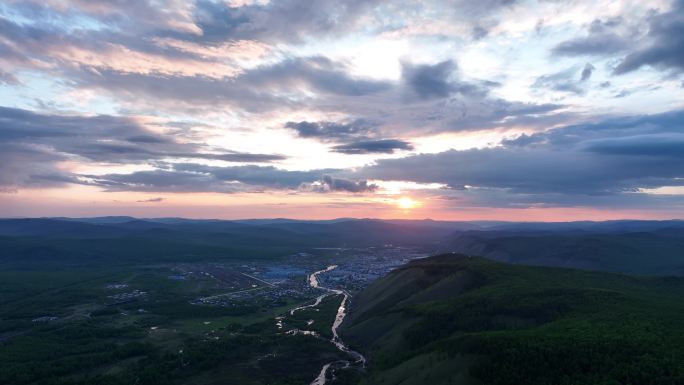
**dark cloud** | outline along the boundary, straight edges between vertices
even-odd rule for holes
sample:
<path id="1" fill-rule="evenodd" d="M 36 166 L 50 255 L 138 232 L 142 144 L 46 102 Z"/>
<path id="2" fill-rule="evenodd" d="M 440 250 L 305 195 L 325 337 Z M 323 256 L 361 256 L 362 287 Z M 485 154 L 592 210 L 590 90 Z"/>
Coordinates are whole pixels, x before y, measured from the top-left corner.
<path id="1" fill-rule="evenodd" d="M 374 192 L 378 187 L 377 185 L 371 184 L 364 180 L 360 181 L 355 181 L 342 178 L 336 178 L 329 175 L 324 175 L 320 180 L 312 183 L 307 183 L 300 185 L 300 189 L 306 191 L 310 191 L 323 193 L 328 192 L 340 192 L 359 193 Z"/>
<path id="2" fill-rule="evenodd" d="M 517 137 L 513 138 L 508 138 L 501 141 L 502 145 L 510 147 L 523 147 L 531 145 L 536 143 L 540 143 L 543 139 L 538 136 L 534 135 L 521 134 Z"/>
<path id="3" fill-rule="evenodd" d="M 105 25 L 100 30 L 58 30 L 41 12 L 25 13 L 40 22 L 23 25 L 9 22 L 12 32 L 5 34 L 12 47 L 24 47 L 17 55 L 35 64 L 52 77 L 64 80 L 69 86 L 111 96 L 133 109 L 182 111 L 194 114 L 217 108 L 231 108 L 253 114 L 266 113 L 273 110 L 294 110 L 302 108 L 348 115 L 352 120 L 340 123 L 355 125 L 354 118 L 359 117 L 375 126 L 365 134 L 358 133 L 347 139 L 328 141 L 343 142 L 392 138 L 419 130 L 428 134 L 438 132 L 485 129 L 498 126 L 522 123 L 532 126 L 530 120 L 536 119 L 538 124 L 546 124 L 559 106 L 524 104 L 488 97 L 488 90 L 500 84 L 487 80 L 466 80 L 454 61 L 424 64 L 404 63 L 400 81 L 384 81 L 352 75 L 350 65 L 321 56 L 295 57 L 279 52 L 263 64 L 228 75 L 183 72 L 178 69 L 203 65 L 213 68 L 229 63 L 241 67 L 229 58 L 212 58 L 203 54 L 203 50 L 220 51 L 220 43 L 253 37 L 269 42 L 270 33 L 289 39 L 296 32 L 278 30 L 280 22 L 286 28 L 298 29 L 319 28 L 326 32 L 349 27 L 341 26 L 340 12 L 354 20 L 374 7 L 374 2 L 317 2 L 313 4 L 294 1 L 231 7 L 222 2 L 200 3 L 189 21 L 197 22 L 204 34 L 173 29 L 168 20 L 149 14 L 155 10 L 148 2 L 138 5 L 125 2 L 82 2 L 74 3 L 73 14 L 78 9 Z M 163 61 L 166 66 L 139 69 L 110 65 L 123 51 L 135 58 L 136 53 L 154 56 L 139 58 L 143 66 Z M 475 4 L 456 2 L 453 6 L 475 16 L 515 2 L 488 1 Z M 194 44 L 200 52 L 187 51 L 173 46 L 158 44 L 159 39 L 175 39 Z M 321 13 L 337 26 L 329 28 L 323 23 L 306 24 L 316 19 L 307 13 L 329 8 L 333 11 Z M 282 14 L 272 14 L 277 7 L 293 7 L 304 26 L 298 26 L 298 18 L 283 18 Z M 71 52 L 72 47 L 82 51 L 81 61 L 69 57 L 54 57 L 55 53 Z M 168 16 L 187 22 L 176 8 L 195 9 L 174 4 Z M 124 17 L 129 7 L 140 12 Z M 481 26 L 494 25 L 492 21 L 482 19 Z M 75 18 L 62 11 L 65 22 Z M 375 127 L 389 131 L 377 134 Z M 193 60 L 184 67 L 182 60 Z M 136 23 L 138 16 L 147 18 Z M 527 114 L 533 108 L 538 112 Z M 59 11 L 52 9 L 47 14 Z"/>
<path id="4" fill-rule="evenodd" d="M 126 174 L 81 175 L 80 180 L 82 184 L 99 187 L 109 192 L 120 191 L 161 192 L 205 192 L 209 191 L 230 193 L 242 191 L 244 187 L 240 184 L 222 180 L 211 174 L 171 169 L 157 169 L 150 171 L 143 171 Z"/>
<path id="5" fill-rule="evenodd" d="M 614 69 L 614 73 L 618 75 L 633 71 L 647 65 L 680 73 L 684 71 L 684 0 L 675 0 L 669 12 L 651 12 L 647 18 L 631 24 L 621 17 L 607 20 L 596 20 L 590 25 L 586 36 L 572 39 L 559 43 L 553 50 L 553 54 L 566 56 L 585 55 L 605 55 L 624 54 Z M 643 25 L 648 26 L 647 33 L 641 33 Z"/>
<path id="6" fill-rule="evenodd" d="M 281 170 L 274 167 L 244 166 L 228 167 L 219 167 L 184 163 L 171 165 L 165 168 L 148 171 L 141 171 L 128 174 L 82 175 L 84 183 L 101 187 L 108 191 L 178 192 L 223 192 L 227 193 L 257 190 L 266 188 L 279 189 L 297 189 L 301 184 L 320 179 L 325 172 L 305 172 Z"/>
<path id="7" fill-rule="evenodd" d="M 0 140 L 0 188 L 7 190 L 14 190 L 20 187 L 51 187 L 60 186 L 75 180 L 69 180 L 69 176 L 57 168 L 56 163 L 62 161 L 67 160 L 65 156 L 54 153 L 37 145 L 12 143 Z"/>
<path id="8" fill-rule="evenodd" d="M 474 40 L 479 40 L 485 38 L 489 33 L 489 32 L 488 28 L 486 28 L 480 25 L 476 25 L 475 27 L 474 25 L 472 32 L 472 36 Z"/>
<path id="9" fill-rule="evenodd" d="M 530 135 L 532 143 L 542 143 L 559 150 L 578 145 L 580 142 L 598 140 L 606 138 L 615 138 L 636 137 L 646 135 L 679 134 L 684 120 L 684 111 L 677 110 L 659 114 L 615 117 L 598 121 L 566 126 L 560 128 Z"/>
<path id="10" fill-rule="evenodd" d="M 369 192 L 375 191 L 378 187 L 374 184 L 370 184 L 366 181 L 360 181 L 356 182 L 348 179 L 336 178 L 327 175 L 322 178 L 323 184 L 327 186 L 331 191 L 340 191 L 356 193 Z"/>
<path id="11" fill-rule="evenodd" d="M 278 154 L 249 154 L 212 148 L 189 134 L 186 126 L 175 127 L 180 139 L 128 117 L 43 114 L 14 109 L 0 109 L 0 190 L 12 190 L 16 186 L 56 186 L 77 182 L 113 191 L 214 191 L 223 192 L 277 190 L 364 193 L 378 188 L 367 181 L 377 178 L 446 183 L 452 189 L 500 202 L 510 199 L 522 204 L 555 202 L 567 205 L 590 202 L 589 197 L 609 196 L 618 201 L 636 188 L 681 183 L 682 113 L 605 120 L 595 124 L 555 127 L 575 117 L 560 104 L 521 103 L 492 96 L 499 83 L 468 78 L 451 59 L 436 63 L 401 62 L 401 78 L 394 82 L 356 76 L 348 63 L 317 55 L 298 57 L 295 45 L 315 38 L 317 44 L 326 44 L 325 36 L 337 37 L 360 28 L 372 34 L 397 31 L 411 34 L 414 13 L 420 21 L 432 7 L 403 1 L 383 5 L 382 12 L 374 13 L 380 1 L 367 0 L 335 1 L 284 0 L 233 6 L 224 1 L 172 2 L 160 7 L 156 0 L 103 1 L 42 2 L 27 0 L 6 6 L 17 19 L 0 18 L 0 83 L 13 85 L 36 72 L 70 90 L 99 91 L 124 109 L 184 112 L 207 111 L 253 117 L 255 121 L 273 111 L 304 108 L 324 116 L 347 116 L 339 121 L 291 121 L 284 125 L 300 137 L 317 139 L 336 152 L 348 154 L 384 154 L 414 149 L 407 138 L 446 132 L 522 128 L 544 132 L 503 140 L 500 147 L 382 160 L 357 172 L 341 170 L 289 171 L 270 166 L 217 167 L 190 163 L 212 160 L 252 163 L 283 160 Z M 619 18 L 593 21 L 584 36 L 562 42 L 553 49 L 554 55 L 621 55 L 614 62 L 618 75 L 646 66 L 682 71 L 682 1 L 678 1 L 671 12 L 653 12 L 645 22 Z M 514 0 L 457 1 L 440 7 L 446 16 L 439 21 L 464 21 L 453 28 L 480 40 L 496 32 L 496 11 L 516 5 Z M 590 64 L 538 77 L 535 88 L 581 94 L 592 84 L 594 67 Z M 72 175 L 57 165 L 71 161 L 150 164 L 157 168 L 128 174 Z M 228 45 L 239 42 L 263 45 L 269 56 L 262 61 L 247 59 L 248 64 L 221 54 Z M 210 71 L 224 65 L 235 71 Z M 117 55 L 130 55 L 130 61 L 120 60 Z M 442 34 L 430 32 L 432 38 L 443 38 Z"/>
<path id="12" fill-rule="evenodd" d="M 318 192 L 345 192 L 358 193 L 374 191 L 377 187 L 362 180 L 358 181 L 330 176 L 335 172 L 339 173 L 343 170 L 325 169 L 306 171 L 289 171 L 270 166 L 258 166 L 252 165 L 228 167 L 209 166 L 191 163 L 179 163 L 148 171 L 141 171 L 128 174 L 79 175 L 79 183 L 101 187 L 107 191 L 177 192 L 220 192 L 227 193 L 269 190 L 298 190 Z"/>
<path id="13" fill-rule="evenodd" d="M 622 74 L 636 70 L 646 65 L 678 72 L 684 72 L 684 0 L 675 0 L 672 11 L 651 16 L 648 34 L 641 43 L 637 45 L 637 49 L 626 55 L 614 70 L 615 74 Z"/>
<path id="14" fill-rule="evenodd" d="M 433 65 L 414 65 L 405 63 L 402 67 L 402 76 L 407 85 L 419 96 L 424 98 L 439 97 L 447 97 L 451 92 L 451 88 L 449 78 L 456 69 L 456 65 L 451 61 L 446 61 Z"/>
<path id="15" fill-rule="evenodd" d="M 362 96 L 385 90 L 391 87 L 391 83 L 354 77 L 348 74 L 348 67 L 342 63 L 333 61 L 323 56 L 313 56 L 298 58 L 289 58 L 275 64 L 261 66 L 249 71 L 235 79 L 234 82 L 258 86 L 279 88 L 296 87 L 303 83 L 311 89 L 320 92 L 348 96 Z"/>
<path id="16" fill-rule="evenodd" d="M 580 81 L 583 82 L 588 81 L 591 77 L 595 68 L 592 64 L 588 63 L 587 63 L 583 69 L 581 73 Z"/>
<path id="17" fill-rule="evenodd" d="M 238 25 L 251 25 L 256 38 L 272 33 L 274 38 L 292 39 L 297 33 L 273 31 L 280 24 L 284 28 L 309 30 L 292 18 L 284 19 L 276 8 L 297 14 L 298 21 L 309 23 L 312 29 L 325 27 L 303 13 L 319 10 L 335 24 L 343 22 L 338 13 L 353 15 L 372 3 L 368 1 L 343 3 L 324 1 L 313 4 L 295 0 L 283 3 L 263 5 L 256 4 L 232 8 L 221 2 L 198 2 L 195 15 L 206 34 L 168 30 L 169 21 L 159 16 L 164 14 L 182 19 L 182 6 L 175 4 L 161 12 L 153 2 L 96 2 L 89 4 L 82 2 L 72 4 L 70 20 L 62 10 L 49 8 L 36 2 L 16 6 L 16 11 L 35 23 L 19 23 L 0 17 L 0 64 L 4 64 L 0 82 L 13 83 L 17 80 L 14 70 L 32 68 L 69 80 L 68 84 L 73 87 L 108 91 L 123 99 L 139 101 L 141 96 L 154 97 L 156 102 L 175 101 L 174 108 L 188 104 L 230 104 L 252 111 L 291 106 L 304 103 L 304 94 L 313 92 L 321 96 L 363 96 L 386 90 L 391 87 L 390 83 L 351 76 L 346 65 L 321 56 L 301 57 L 279 56 L 280 60 L 243 71 L 239 70 L 240 64 L 229 56 L 213 57 L 204 52 L 220 52 L 217 41 L 232 44 L 241 39 L 252 39 L 248 36 L 232 36 L 229 26 L 237 22 L 227 17 L 225 12 L 257 12 Z M 95 21 L 111 27 L 98 30 L 58 28 L 62 25 L 78 24 L 79 11 L 96 17 Z M 193 45 L 190 50 L 171 44 L 163 43 L 165 38 Z M 146 16 L 144 31 L 137 24 L 137 18 Z M 121 55 L 130 55 L 133 64 L 127 64 Z M 261 41 L 246 40 L 250 44 L 265 44 Z M 149 14 L 155 10 L 160 14 L 155 17 Z M 192 25 L 194 20 L 184 20 Z"/>
<path id="18" fill-rule="evenodd" d="M 389 154 L 393 153 L 397 150 L 412 150 L 413 146 L 408 142 L 397 139 L 388 139 L 376 138 L 378 129 L 375 124 L 362 119 L 357 119 L 344 122 L 331 122 L 327 121 L 315 122 L 304 121 L 298 122 L 287 122 L 284 127 L 294 130 L 299 137 L 308 138 L 314 138 L 324 142 L 340 143 L 330 148 L 334 152 L 349 154 L 364 154 L 379 153 Z"/>
<path id="19" fill-rule="evenodd" d="M 410 91 L 421 99 L 442 98 L 447 97 L 454 93 L 458 93 L 464 95 L 471 95 L 473 94 L 482 95 L 486 93 L 485 89 L 476 85 L 458 79 L 458 68 L 455 62 L 451 60 L 448 60 L 434 64 L 415 64 L 406 62 L 402 63 L 402 79 Z"/>
<path id="20" fill-rule="evenodd" d="M 373 179 L 414 181 L 424 183 L 440 183 L 459 189 L 496 189 L 506 192 L 511 200 L 520 195 L 532 195 L 537 203 L 547 198 L 557 201 L 559 196 L 565 196 L 566 203 L 572 203 L 572 196 L 592 196 L 629 194 L 641 188 L 684 185 L 684 169 L 681 164 L 684 151 L 684 138 L 681 133 L 681 123 L 684 116 L 683 110 L 665 114 L 609 119 L 595 123 L 561 127 L 539 134 L 522 136 L 513 142 L 509 141 L 501 147 L 460 151 L 453 150 L 437 154 L 422 154 L 399 159 L 378 160 L 376 164 L 359 171 L 355 176 Z M 588 202 L 584 197 L 576 201 Z"/>
<path id="21" fill-rule="evenodd" d="M 586 36 L 572 39 L 564 41 L 555 46 L 553 50 L 553 54 L 564 56 L 589 55 L 607 55 L 617 53 L 625 50 L 631 47 L 630 35 L 630 31 L 625 30 L 624 21 L 620 18 L 605 20 L 594 20 L 590 25 Z"/>
<path id="22" fill-rule="evenodd" d="M 233 78 L 216 79 L 203 76 L 178 76 L 132 73 L 103 69 L 91 71 L 81 69 L 68 75 L 82 87 L 100 89 L 118 94 L 123 97 L 130 96 L 137 99 L 134 95 L 147 95 L 161 101 L 172 101 L 177 108 L 179 104 L 190 103 L 194 108 L 198 104 L 230 104 L 250 111 L 259 112 L 280 108 L 300 106 L 310 101 L 302 96 L 308 92 L 316 92 L 320 98 L 337 96 L 342 97 L 355 97 L 374 94 L 389 89 L 392 85 L 387 82 L 354 77 L 348 74 L 346 66 L 324 57 L 290 57 L 274 64 L 266 64 L 249 70 Z"/>
<path id="23" fill-rule="evenodd" d="M 586 143 L 586 150 L 597 153 L 611 155 L 638 156 L 656 158 L 672 158 L 684 160 L 684 134 L 670 133 L 664 134 L 637 135 L 621 138 L 609 138 L 590 141 Z"/>
<path id="24" fill-rule="evenodd" d="M 323 35 L 348 31 L 354 28 L 358 19 L 380 2 L 371 0 L 353 0 L 342 2 L 323 0 L 312 3 L 304 0 L 286 0 L 275 2 L 253 2 L 235 7 L 228 2 L 212 0 L 186 1 L 168 3 L 161 6 L 156 0 L 129 0 L 117 1 L 95 0 L 72 0 L 66 6 L 31 0 L 11 5 L 27 19 L 68 23 L 74 23 L 78 17 L 89 17 L 113 30 L 143 34 L 148 37 L 167 36 L 205 44 L 213 44 L 244 39 L 257 39 L 276 43 L 298 41 L 312 34 Z"/>
<path id="25" fill-rule="evenodd" d="M 469 80 L 463 79 L 454 61 L 445 61 L 434 64 L 418 64 L 402 62 L 403 69 L 400 81 L 387 91 L 366 97 L 356 98 L 339 98 L 317 104 L 324 107 L 372 122 L 378 127 L 374 134 L 367 138 L 354 138 L 358 140 L 374 140 L 390 138 L 398 136 L 428 135 L 444 132 L 451 132 L 485 130 L 495 127 L 547 127 L 564 121 L 568 117 L 560 111 L 564 106 L 560 104 L 543 104 L 515 102 L 491 96 L 489 90 L 500 85 L 496 82 L 484 80 Z M 574 76 L 580 77 L 577 71 Z"/>
<path id="26" fill-rule="evenodd" d="M 381 153 L 385 153 L 389 154 L 393 153 L 397 150 L 413 150 L 411 143 L 405 141 L 394 139 L 383 139 L 379 140 L 368 140 L 360 141 L 334 146 L 332 151 L 347 154 L 360 154 Z"/>
<path id="27" fill-rule="evenodd" d="M 381 2 L 370 0 L 353 0 L 341 2 L 332 0 L 324 0 L 313 2 L 301 0 L 284 0 L 265 4 L 257 3 L 234 7 L 220 1 L 197 1 L 194 14 L 195 22 L 202 31 L 201 35 L 186 35 L 187 38 L 212 42 L 242 39 L 256 39 L 274 41 L 297 41 L 313 34 L 320 36 L 332 33 L 344 32 L 353 29 L 358 18 Z"/>
<path id="28" fill-rule="evenodd" d="M 225 151 L 218 153 L 207 152 L 213 150 L 202 144 L 178 142 L 170 136 L 157 133 L 147 129 L 131 118 L 104 115 L 94 116 L 78 116 L 41 114 L 21 109 L 0 107 L 0 138 L 5 143 L 43 148 L 65 157 L 76 156 L 95 161 L 113 163 L 157 160 L 167 158 L 189 158 L 219 160 L 235 162 L 268 162 L 285 159 L 283 156 L 270 154 L 254 154 Z"/>
<path id="29" fill-rule="evenodd" d="M 225 151 L 208 152 L 214 150 L 203 144 L 178 142 L 170 136 L 157 133 L 149 130 L 130 118 L 103 115 L 86 117 L 82 116 L 39 114 L 28 110 L 0 107 L 0 187 L 43 187 L 56 186 L 77 182 L 76 177 L 57 167 L 57 163 L 77 159 L 108 163 L 145 163 L 156 162 L 166 159 L 193 159 L 220 160 L 232 162 L 261 163 L 285 159 L 281 155 L 245 153 Z"/>
<path id="30" fill-rule="evenodd" d="M 294 130 L 299 137 L 308 138 L 319 138 L 324 141 L 345 139 L 350 137 L 369 136 L 375 128 L 375 125 L 363 119 L 357 119 L 344 122 L 332 122 L 328 121 L 312 122 L 307 121 L 293 122 L 287 122 L 284 127 Z"/>
<path id="31" fill-rule="evenodd" d="M 165 199 L 162 197 L 154 197 L 156 198 L 151 198 L 142 200 L 138 200 L 135 202 L 142 203 L 156 203 L 161 202 Z"/>

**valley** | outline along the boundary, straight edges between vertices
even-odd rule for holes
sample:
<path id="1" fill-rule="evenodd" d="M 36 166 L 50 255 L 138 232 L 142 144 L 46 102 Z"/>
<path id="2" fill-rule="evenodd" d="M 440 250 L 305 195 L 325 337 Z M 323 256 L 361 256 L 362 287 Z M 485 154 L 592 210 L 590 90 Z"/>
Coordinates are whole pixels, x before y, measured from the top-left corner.
<path id="1" fill-rule="evenodd" d="M 0 223 L 0 237 L 15 247 L 0 250 L 0 383 L 12 385 L 161 384 L 305 384 L 326 385 L 415 384 L 479 384 L 512 385 L 527 383 L 555 385 L 590 384 L 680 384 L 683 378 L 682 340 L 684 279 L 677 276 L 683 266 L 680 223 L 651 222 L 604 224 L 602 229 L 544 227 L 540 229 L 527 224 L 404 223 L 356 220 L 329 223 L 287 222 L 252 224 L 217 222 L 121 222 L 64 224 L 57 220 Z M 649 255 L 644 252 L 658 241 L 661 247 Z M 612 271 L 644 272 L 626 276 Z"/>

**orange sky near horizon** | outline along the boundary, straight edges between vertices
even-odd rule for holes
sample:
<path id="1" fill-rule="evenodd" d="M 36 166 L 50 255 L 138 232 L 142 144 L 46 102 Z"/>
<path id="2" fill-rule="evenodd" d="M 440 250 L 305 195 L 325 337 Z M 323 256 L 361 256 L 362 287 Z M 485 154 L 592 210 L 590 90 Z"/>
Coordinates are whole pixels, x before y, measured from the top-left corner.
<path id="1" fill-rule="evenodd" d="M 87 217 L 124 215 L 138 217 L 170 217 L 226 219 L 279 218 L 318 220 L 346 217 L 388 219 L 426 219 L 460 221 L 483 220 L 526 221 L 558 221 L 640 219 L 664 220 L 677 218 L 672 210 L 602 209 L 588 207 L 527 207 L 523 208 L 454 206 L 452 202 L 429 196 L 422 197 L 402 194 L 396 196 L 380 195 L 365 195 L 268 192 L 227 194 L 215 193 L 161 193 L 103 192 L 91 187 L 70 187 L 67 193 L 62 189 L 31 189 L 0 193 L 0 217 Z M 408 199 L 413 200 L 414 207 L 405 207 Z"/>

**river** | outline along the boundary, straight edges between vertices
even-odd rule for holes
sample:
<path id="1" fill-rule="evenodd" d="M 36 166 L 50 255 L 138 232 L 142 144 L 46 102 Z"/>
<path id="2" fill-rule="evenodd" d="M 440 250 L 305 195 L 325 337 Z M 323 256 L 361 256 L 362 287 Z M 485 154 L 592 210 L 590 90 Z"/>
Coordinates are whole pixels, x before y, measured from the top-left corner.
<path id="1" fill-rule="evenodd" d="M 320 289 L 326 292 L 315 299 L 313 304 L 306 305 L 297 307 L 290 310 L 290 316 L 297 311 L 318 306 L 325 297 L 332 295 L 343 295 L 343 299 L 337 311 L 336 317 L 331 328 L 331 331 L 333 336 L 330 341 L 341 351 L 352 357 L 352 361 L 344 360 L 330 362 L 325 364 L 321 369 L 318 376 L 311 382 L 311 385 L 324 385 L 327 381 L 328 373 L 331 369 L 342 368 L 346 368 L 352 365 L 359 365 L 363 367 L 366 363 L 366 359 L 362 354 L 351 349 L 343 342 L 338 333 L 338 329 L 344 320 L 347 314 L 347 306 L 350 296 L 347 291 L 325 287 L 320 285 L 318 279 L 319 275 L 335 269 L 338 265 L 330 265 L 325 269 L 317 271 L 308 276 L 308 280 L 310 287 Z M 293 334 L 302 333 L 309 334 L 305 331 L 297 330 L 292 330 L 287 333 Z M 317 333 L 309 332 L 315 335 Z"/>

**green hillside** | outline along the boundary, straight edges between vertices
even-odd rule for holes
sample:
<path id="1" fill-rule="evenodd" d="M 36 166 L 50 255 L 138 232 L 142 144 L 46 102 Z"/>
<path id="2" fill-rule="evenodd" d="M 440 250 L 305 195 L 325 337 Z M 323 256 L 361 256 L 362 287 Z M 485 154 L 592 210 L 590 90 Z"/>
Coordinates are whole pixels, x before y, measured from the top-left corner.
<path id="1" fill-rule="evenodd" d="M 354 347 L 367 353 L 371 365 L 361 381 L 365 384 L 493 384 L 497 385 L 652 384 L 683 384 L 684 378 L 684 278 L 642 278 L 613 274 L 564 269 L 510 265 L 465 255 L 447 254 L 412 262 L 373 284 L 354 299 L 349 319 L 343 331 L 344 338 Z"/>
<path id="2" fill-rule="evenodd" d="M 671 275 L 684 276 L 684 232 L 679 227 L 645 232 L 616 233 L 571 232 L 508 233 L 486 232 L 469 232 L 457 235 L 451 242 L 451 251 L 457 251 L 465 254 L 478 255 L 504 262 L 530 265 L 574 268 L 630 274 Z"/>

